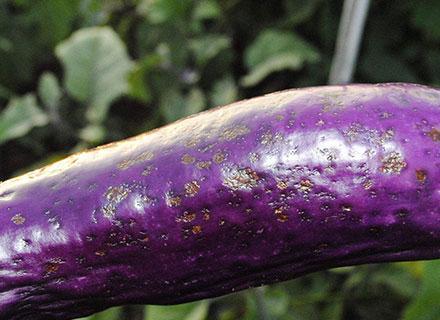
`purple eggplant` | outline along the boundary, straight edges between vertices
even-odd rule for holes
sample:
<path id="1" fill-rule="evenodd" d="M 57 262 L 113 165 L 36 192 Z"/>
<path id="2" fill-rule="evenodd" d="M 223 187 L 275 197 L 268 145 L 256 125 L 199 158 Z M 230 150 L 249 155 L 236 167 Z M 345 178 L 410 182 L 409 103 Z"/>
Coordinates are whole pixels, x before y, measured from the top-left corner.
<path id="1" fill-rule="evenodd" d="M 378 262 L 440 258 L 440 90 L 413 84 L 327 86 L 284 91 L 236 103 L 199 114 L 145 134 L 74 155 L 54 164 L 0 184 L 0 319 L 69 319 L 90 314 L 108 307 L 123 304 L 174 304 L 218 296 L 251 287 L 278 282 L 332 267 Z"/>

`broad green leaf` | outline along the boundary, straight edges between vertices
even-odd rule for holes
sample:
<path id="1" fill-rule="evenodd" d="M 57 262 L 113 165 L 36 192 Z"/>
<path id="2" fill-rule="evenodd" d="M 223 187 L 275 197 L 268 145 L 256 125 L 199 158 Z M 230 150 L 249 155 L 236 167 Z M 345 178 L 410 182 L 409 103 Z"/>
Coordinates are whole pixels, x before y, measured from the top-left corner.
<path id="1" fill-rule="evenodd" d="M 206 99 L 202 91 L 197 88 L 193 88 L 187 95 L 183 95 L 178 89 L 173 89 L 165 91 L 162 93 L 160 101 L 160 109 L 162 114 L 167 122 L 172 122 L 189 115 L 199 112 L 205 108 L 206 104 Z"/>
<path id="2" fill-rule="evenodd" d="M 243 85 L 248 86 L 255 85 L 271 73 L 287 69 L 294 70 L 298 70 L 306 63 L 313 63 L 319 61 L 319 52 L 296 34 L 270 29 L 262 32 L 246 50 L 245 55 L 245 63 L 250 71 L 242 80 Z"/>
<path id="3" fill-rule="evenodd" d="M 221 14 L 221 9 L 219 5 L 216 0 L 200 0 L 196 5 L 194 9 L 193 14 L 194 19 L 198 20 L 213 19 L 218 18 Z"/>
<path id="4" fill-rule="evenodd" d="M 29 94 L 22 97 L 12 99 L 4 111 L 0 113 L 0 144 L 2 144 L 9 140 L 21 137 L 27 134 L 32 128 L 46 125 L 48 122 L 48 116 L 38 107 L 35 95 Z"/>
<path id="5" fill-rule="evenodd" d="M 208 312 L 209 306 L 209 302 L 206 300 L 202 300 L 202 301 L 177 305 L 167 306 L 148 306 L 146 313 L 146 320 L 202 320 L 206 319 Z"/>
<path id="6" fill-rule="evenodd" d="M 95 27 L 78 30 L 69 38 L 56 47 L 56 53 L 61 61 L 65 70 L 64 85 L 70 95 L 80 101 L 88 105 L 86 117 L 90 122 L 99 123 L 104 120 L 111 102 L 115 99 L 128 91 L 128 74 L 132 67 L 132 63 L 126 51 L 125 45 L 114 31 L 108 27 Z"/>
<path id="7" fill-rule="evenodd" d="M 404 313 L 403 320 L 438 320 L 440 313 L 440 260 L 434 260 L 425 262 L 422 284 L 419 293 L 413 301 L 409 304 Z"/>
<path id="8" fill-rule="evenodd" d="M 40 98 L 44 105 L 52 109 L 56 108 L 58 105 L 62 95 L 62 92 L 58 80 L 52 72 L 46 72 L 40 77 L 38 85 L 38 93 Z"/>
<path id="9" fill-rule="evenodd" d="M 286 9 L 287 15 L 287 23 L 290 25 L 295 25 L 300 24 L 308 20 L 314 13 L 318 7 L 321 0 L 285 0 L 284 5 Z"/>
<path id="10" fill-rule="evenodd" d="M 213 106 L 217 106 L 224 105 L 228 104 L 237 100 L 238 96 L 238 90 L 237 86 L 232 77 L 228 76 L 215 82 L 213 88 L 211 92 L 211 101 Z"/>
<path id="11" fill-rule="evenodd" d="M 158 24 L 168 22 L 173 22 L 178 19 L 184 19 L 188 10 L 192 4 L 192 1 L 186 0 L 143 0 L 138 4 L 137 11 L 141 14 L 146 16 L 150 22 L 154 24 Z"/>
<path id="12" fill-rule="evenodd" d="M 215 34 L 210 34 L 204 36 L 200 38 L 194 39 L 190 42 L 190 46 L 195 56 L 198 65 L 203 66 L 207 63 L 213 58 L 217 56 L 221 51 L 230 47 L 231 42 L 229 37 L 223 35 Z"/>

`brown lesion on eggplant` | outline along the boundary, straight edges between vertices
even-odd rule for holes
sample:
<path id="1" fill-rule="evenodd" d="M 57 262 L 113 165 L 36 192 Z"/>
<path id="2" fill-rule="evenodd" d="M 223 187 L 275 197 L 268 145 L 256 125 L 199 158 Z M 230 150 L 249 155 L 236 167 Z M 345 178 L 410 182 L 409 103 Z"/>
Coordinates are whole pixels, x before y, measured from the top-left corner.
<path id="1" fill-rule="evenodd" d="M 104 195 L 104 197 L 107 201 L 107 202 L 101 209 L 102 212 L 104 216 L 108 218 L 112 218 L 115 216 L 117 207 L 122 201 L 126 199 L 131 192 L 131 188 L 130 190 L 127 186 L 121 185 L 119 186 L 111 186 L 109 187 Z"/>
<path id="2" fill-rule="evenodd" d="M 440 130 L 435 128 L 434 128 L 427 133 L 427 134 L 432 140 L 432 141 L 436 142 L 440 142 Z"/>
<path id="3" fill-rule="evenodd" d="M 260 178 L 257 172 L 249 167 L 241 168 L 235 166 L 230 167 L 223 168 L 223 184 L 234 191 L 239 190 L 250 190 L 258 185 Z"/>
<path id="4" fill-rule="evenodd" d="M 205 169 L 209 169 L 211 166 L 211 161 L 209 160 L 205 160 L 201 161 L 198 161 L 196 164 L 197 169 L 201 170 Z"/>
<path id="5" fill-rule="evenodd" d="M 193 164 L 196 160 L 197 159 L 193 156 L 187 153 L 185 153 L 181 158 L 181 162 L 186 165 L 188 165 Z"/>
<path id="6" fill-rule="evenodd" d="M 212 161 L 213 159 L 214 163 L 219 164 L 223 163 L 226 159 L 227 161 L 228 153 L 224 151 L 217 151 L 213 156 Z"/>
<path id="7" fill-rule="evenodd" d="M 406 161 L 404 160 L 402 155 L 398 152 L 393 151 L 385 156 L 382 160 L 382 165 L 379 170 L 383 173 L 388 174 L 400 174 L 401 172 L 407 165 Z"/>
<path id="8" fill-rule="evenodd" d="M 146 166 L 143 170 L 141 174 L 143 176 L 149 176 L 155 168 L 153 165 L 150 165 Z"/>
<path id="9" fill-rule="evenodd" d="M 185 192 L 185 196 L 188 197 L 193 197 L 198 194 L 198 193 L 200 190 L 200 185 L 198 181 L 194 180 L 187 183 L 186 182 L 184 186 Z"/>
<path id="10" fill-rule="evenodd" d="M 165 201 L 168 207 L 179 207 L 181 204 L 182 200 L 180 196 L 175 194 L 173 191 L 167 191 L 165 195 Z"/>
<path id="11" fill-rule="evenodd" d="M 426 170 L 421 169 L 417 169 L 415 172 L 416 178 L 419 183 L 424 184 L 427 178 L 427 174 Z"/>
<path id="12" fill-rule="evenodd" d="M 287 213 L 286 214 L 286 209 L 283 207 L 279 207 L 274 210 L 274 213 L 277 219 L 277 221 L 282 222 L 287 222 L 289 219 L 289 217 Z"/>
<path id="13" fill-rule="evenodd" d="M 195 220 L 197 216 L 195 212 L 191 211 L 186 211 L 180 216 L 179 216 L 175 219 L 177 223 L 178 222 L 189 223 Z"/>
<path id="14" fill-rule="evenodd" d="M 26 219 L 23 215 L 22 213 L 18 213 L 16 214 L 11 218 L 11 222 L 12 222 L 16 225 L 21 225 L 25 223 Z"/>
<path id="15" fill-rule="evenodd" d="M 232 127 L 231 127 L 224 130 L 220 135 L 220 140 L 232 141 L 239 137 L 243 136 L 249 133 L 250 129 L 245 125 L 237 125 Z"/>

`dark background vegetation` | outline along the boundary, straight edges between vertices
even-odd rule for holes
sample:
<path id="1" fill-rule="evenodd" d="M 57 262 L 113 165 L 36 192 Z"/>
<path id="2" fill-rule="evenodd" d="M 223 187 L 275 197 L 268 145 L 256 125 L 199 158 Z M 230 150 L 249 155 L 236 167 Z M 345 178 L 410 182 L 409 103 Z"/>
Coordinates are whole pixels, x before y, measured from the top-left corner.
<path id="1" fill-rule="evenodd" d="M 306 0 L 124 0 L 0 0 L 0 181 L 64 157 L 71 153 L 107 142 L 121 139 L 149 130 L 193 113 L 240 99 L 287 88 L 326 85 L 343 1 Z M 319 273 L 259 290 L 251 290 L 212 300 L 170 307 L 147 306 L 147 320 L 262 319 L 265 312 L 272 319 L 314 319 L 375 320 L 379 319 L 440 320 L 440 262 L 399 263 L 342 268 Z M 440 0 L 373 1 L 369 13 L 354 82 L 412 82 L 440 86 Z M 119 316 L 119 308 L 114 308 L 86 319 L 116 320 Z"/>

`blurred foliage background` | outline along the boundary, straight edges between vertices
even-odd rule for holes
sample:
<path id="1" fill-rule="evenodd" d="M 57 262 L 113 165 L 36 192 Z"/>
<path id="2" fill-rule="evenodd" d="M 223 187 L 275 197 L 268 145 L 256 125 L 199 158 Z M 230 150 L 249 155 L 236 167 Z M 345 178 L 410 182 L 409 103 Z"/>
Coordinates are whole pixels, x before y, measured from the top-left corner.
<path id="1" fill-rule="evenodd" d="M 240 99 L 288 88 L 326 84 L 343 1 L 305 0 L 101 0 L 0 0 L 0 181 L 62 158 L 71 153 L 107 142 L 122 139 L 149 130 L 193 113 Z M 145 320 L 262 319 L 314 319 L 375 320 L 379 319 L 440 320 L 440 261 L 347 267 L 318 273 L 258 290 L 250 290 L 220 298 L 176 306 L 146 306 Z M 435 0 L 416 1 L 408 0 L 392 1 L 372 1 L 354 82 L 376 82 L 399 81 L 440 85 L 440 2 Z M 92 320 L 117 320 L 122 317 L 121 308 L 114 308 L 84 319 Z"/>

